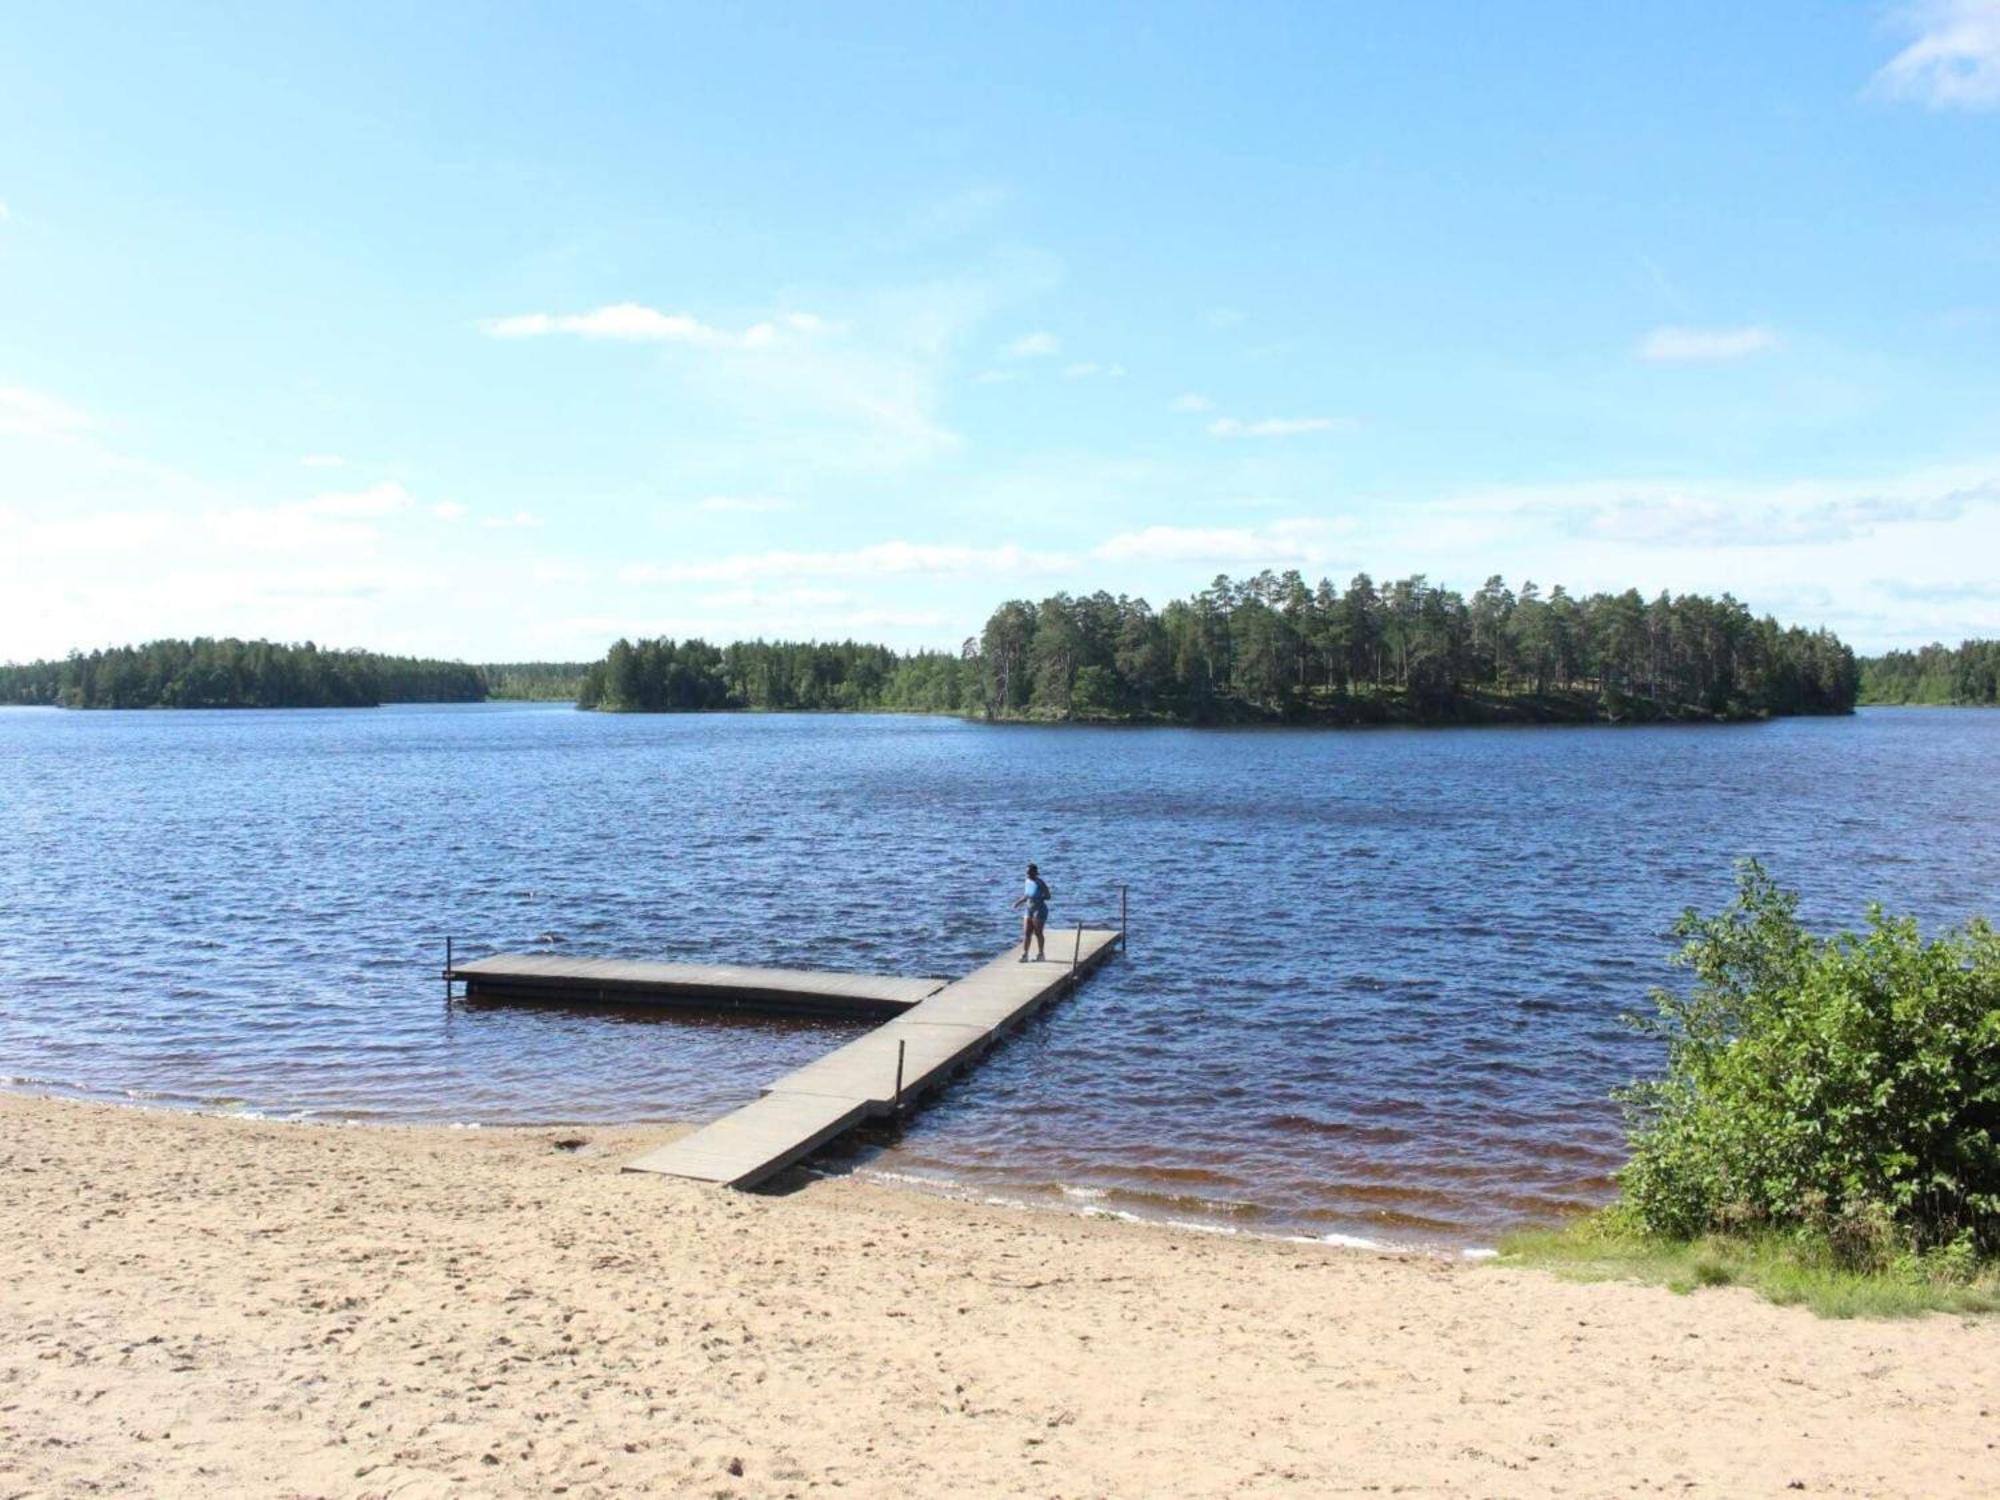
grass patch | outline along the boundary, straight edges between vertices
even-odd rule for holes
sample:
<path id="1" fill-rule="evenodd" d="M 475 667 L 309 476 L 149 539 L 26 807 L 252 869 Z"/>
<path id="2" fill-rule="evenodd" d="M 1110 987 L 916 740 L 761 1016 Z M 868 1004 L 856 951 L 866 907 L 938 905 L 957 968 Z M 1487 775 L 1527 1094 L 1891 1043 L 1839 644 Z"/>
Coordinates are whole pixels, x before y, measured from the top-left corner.
<path id="1" fill-rule="evenodd" d="M 2000 1264 L 1969 1262 L 1952 1252 L 1899 1256 L 1879 1270 L 1856 1270 L 1839 1265 L 1830 1247 L 1809 1237 L 1772 1234 L 1754 1237 L 1706 1236 L 1686 1241 L 1637 1235 L 1592 1216 L 1558 1229 L 1523 1230 L 1503 1238 L 1496 1264 L 1539 1267 L 1578 1281 L 1624 1280 L 1661 1285 L 1684 1295 L 1704 1287 L 1743 1286 L 1780 1305 L 1801 1305 L 1826 1318 L 1898 1318 L 1932 1312 L 1971 1315 L 2000 1312 Z"/>

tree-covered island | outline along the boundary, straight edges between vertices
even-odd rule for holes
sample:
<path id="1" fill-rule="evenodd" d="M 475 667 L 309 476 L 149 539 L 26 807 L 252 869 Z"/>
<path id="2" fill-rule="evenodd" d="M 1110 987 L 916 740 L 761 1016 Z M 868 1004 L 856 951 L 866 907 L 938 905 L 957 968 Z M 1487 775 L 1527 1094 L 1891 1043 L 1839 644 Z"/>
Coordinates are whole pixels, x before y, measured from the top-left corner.
<path id="1" fill-rule="evenodd" d="M 904 651 L 856 642 L 618 640 L 599 662 L 483 665 L 231 639 L 165 640 L 0 669 L 0 702 L 88 708 L 354 707 L 396 702 L 533 698 L 613 711 L 908 711 L 1048 722 L 1414 724 L 1742 719 L 1852 711 L 1862 676 L 1853 653 L 1831 632 L 1782 626 L 1725 595 L 1571 594 L 1492 579 L 1468 597 L 1415 576 L 1379 587 L 1364 573 L 1344 587 L 1267 572 L 1241 582 L 1221 576 L 1202 592 L 1156 610 L 1145 600 L 1101 592 L 1004 602 L 958 651 Z"/>
<path id="2" fill-rule="evenodd" d="M 472 702 L 494 697 L 573 699 L 584 668 L 576 664 L 526 663 L 481 667 L 458 662 L 258 641 L 200 638 L 189 640 L 162 640 L 0 668 L 0 703 L 85 708 L 281 708 L 370 707 L 389 702 Z"/>
<path id="3" fill-rule="evenodd" d="M 960 652 L 894 653 L 877 646 L 756 641 L 719 648 L 699 640 L 620 641 L 585 676 L 579 705 L 621 711 L 698 711 L 718 709 L 877 709 L 973 714 L 1001 720 L 1216 723 L 1452 723 L 1731 719 L 1852 711 L 1859 671 L 1853 653 L 1829 631 L 1783 627 L 1729 597 L 1569 593 L 1491 579 L 1468 598 L 1416 576 L 1379 587 L 1363 573 L 1345 587 L 1267 572 L 1241 582 L 1219 576 L 1207 590 L 1156 611 L 1145 600 L 1100 593 L 1004 603 Z"/>
<path id="4" fill-rule="evenodd" d="M 1950 706 L 2000 706 L 2000 640 L 1967 639 L 1954 649 L 1935 642 L 1916 651 L 1898 650 L 1861 661 L 1860 700 L 1864 704 Z"/>

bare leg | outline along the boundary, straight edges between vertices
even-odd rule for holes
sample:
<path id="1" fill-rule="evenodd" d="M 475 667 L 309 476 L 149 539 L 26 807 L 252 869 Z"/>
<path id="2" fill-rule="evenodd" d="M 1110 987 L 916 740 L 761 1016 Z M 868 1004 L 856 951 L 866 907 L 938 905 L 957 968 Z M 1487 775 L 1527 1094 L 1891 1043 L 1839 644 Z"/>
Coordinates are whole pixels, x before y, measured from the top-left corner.
<path id="1" fill-rule="evenodd" d="M 1035 931 L 1035 922 L 1032 914 L 1024 914 L 1021 954 L 1021 958 L 1024 962 L 1028 958 L 1030 943 Z"/>
<path id="2" fill-rule="evenodd" d="M 1045 919 L 1038 918 L 1033 921 L 1033 927 L 1037 950 L 1037 960 L 1039 961 L 1045 958 Z"/>

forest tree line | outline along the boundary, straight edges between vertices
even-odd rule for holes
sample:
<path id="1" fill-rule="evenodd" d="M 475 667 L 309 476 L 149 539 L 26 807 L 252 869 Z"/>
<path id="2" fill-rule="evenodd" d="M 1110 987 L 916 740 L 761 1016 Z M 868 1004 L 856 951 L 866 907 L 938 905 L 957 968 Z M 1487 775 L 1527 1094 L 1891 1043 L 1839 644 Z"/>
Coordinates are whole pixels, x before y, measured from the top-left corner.
<path id="1" fill-rule="evenodd" d="M 471 702 L 493 696 L 487 670 L 466 663 L 262 641 L 200 638 L 189 640 L 162 640 L 0 668 L 0 703 L 87 708 L 209 708 L 366 707 L 388 702 Z"/>
<path id="2" fill-rule="evenodd" d="M 1380 585 L 1362 573 L 1341 590 L 1327 579 L 1312 586 L 1296 571 L 1239 580 L 1219 576 L 1205 591 L 1155 611 L 1142 599 L 1059 595 L 1036 604 L 1015 600 L 993 613 L 978 644 L 987 709 L 998 717 L 1085 718 L 1130 717 L 1186 720 L 1593 718 L 1722 718 L 1849 712 L 1857 699 L 1858 671 L 1853 652 L 1828 631 L 1784 627 L 1730 597 L 1661 594 L 1649 602 L 1635 590 L 1575 597 L 1560 586 L 1511 588 L 1496 575 L 1467 597 L 1418 575 Z"/>
<path id="3" fill-rule="evenodd" d="M 1860 702 L 1872 704 L 1957 705 L 2000 706 L 2000 639 L 1967 639 L 1954 649 L 1935 642 L 1915 651 L 1899 650 L 1861 661 Z"/>
<path id="4" fill-rule="evenodd" d="M 900 653 L 883 646 L 852 642 L 749 641 L 718 647 L 697 638 L 678 642 L 663 638 L 618 642 L 585 674 L 578 702 L 581 708 L 647 712 L 746 709 L 785 711 L 907 711 L 956 713 L 973 711 L 980 703 L 979 663 L 961 653 L 930 651 Z"/>
<path id="5" fill-rule="evenodd" d="M 1219 577 L 1204 591 L 1156 610 L 1142 598 L 1066 594 L 1004 603 L 959 651 L 903 651 L 857 642 L 619 640 L 599 662 L 478 665 L 256 641 L 160 641 L 0 669 L 0 702 L 112 708 L 362 706 L 385 702 L 544 698 L 615 711 L 886 710 L 971 714 L 1004 719 L 1192 722 L 1446 722 L 1737 717 L 1848 712 L 1856 701 L 1861 672 L 1851 651 L 1829 632 L 1781 626 L 1726 595 L 1570 594 L 1492 578 L 1468 597 L 1415 576 L 1379 586 L 1363 573 L 1345 587 L 1267 571 L 1246 581 Z M 1946 682 L 1958 702 L 1993 698 L 1993 643 L 1971 642 L 1957 652 L 1890 653 L 1880 681 Z"/>
<path id="6" fill-rule="evenodd" d="M 583 679 L 591 664 L 582 662 L 519 662 L 482 664 L 476 668 L 486 685 L 486 698 L 502 700 L 573 702 L 580 696 Z"/>
<path id="7" fill-rule="evenodd" d="M 719 648 L 699 639 L 620 641 L 585 677 L 580 706 L 645 712 L 738 709 L 885 709 L 970 713 L 1001 719 L 1207 722 L 1688 718 L 1849 712 L 1856 700 L 1857 666 L 1851 651 L 1829 632 L 1784 627 L 1727 596 L 1599 594 L 1581 598 L 1493 578 L 1468 598 L 1416 576 L 1379 587 L 1364 573 L 1345 588 L 1267 572 L 1247 581 L 1218 577 L 1208 589 L 1156 611 L 1144 600 L 1099 593 L 1003 603 L 961 651 L 899 654 L 878 646 L 756 641 Z"/>

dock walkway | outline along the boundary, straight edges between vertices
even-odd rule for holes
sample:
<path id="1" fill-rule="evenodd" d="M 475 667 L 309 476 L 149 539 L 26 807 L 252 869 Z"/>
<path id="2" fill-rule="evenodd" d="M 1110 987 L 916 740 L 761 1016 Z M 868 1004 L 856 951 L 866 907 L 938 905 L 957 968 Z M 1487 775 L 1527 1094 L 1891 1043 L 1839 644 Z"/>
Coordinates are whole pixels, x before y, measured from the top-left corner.
<path id="1" fill-rule="evenodd" d="M 449 964 L 444 978 L 464 982 L 470 1000 L 578 1001 L 697 1006 L 705 1010 L 734 1009 L 764 1013 L 880 1019 L 907 1012 L 945 987 L 943 979 L 868 975 L 727 965 L 705 965 L 512 953 Z"/>
<path id="2" fill-rule="evenodd" d="M 985 1052 L 1003 1033 L 1096 968 L 1119 945 L 1120 933 L 1114 929 L 1083 929 L 1049 934 L 1047 961 L 1020 963 L 1014 949 L 959 981 L 944 986 L 888 1022 L 769 1085 L 759 1099 L 628 1164 L 627 1170 L 657 1173 L 742 1188 L 755 1186 L 864 1120 L 893 1114 Z"/>

